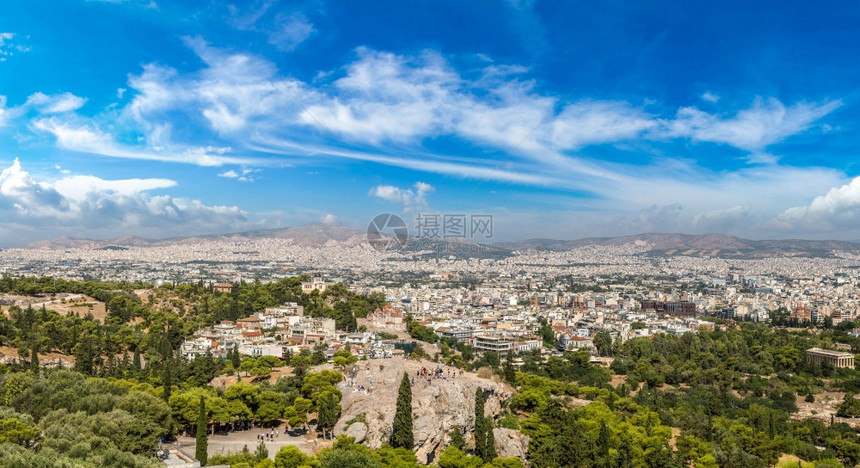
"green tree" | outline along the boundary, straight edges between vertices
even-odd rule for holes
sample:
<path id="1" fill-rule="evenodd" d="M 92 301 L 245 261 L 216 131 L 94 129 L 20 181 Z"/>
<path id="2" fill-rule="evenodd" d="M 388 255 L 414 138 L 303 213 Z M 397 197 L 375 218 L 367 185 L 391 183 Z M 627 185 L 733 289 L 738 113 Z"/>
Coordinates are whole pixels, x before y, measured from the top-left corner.
<path id="1" fill-rule="evenodd" d="M 601 420 L 600 423 L 596 447 L 598 457 L 597 462 L 599 466 L 610 467 L 609 453 L 611 441 L 610 438 L 610 431 L 604 420 Z"/>
<path id="2" fill-rule="evenodd" d="M 623 437 L 619 446 L 618 450 L 618 454 L 616 466 L 619 468 L 632 468 L 634 465 L 634 456 L 632 448 L 630 439 L 627 437 Z"/>
<path id="3" fill-rule="evenodd" d="M 142 369 L 141 358 L 139 350 L 139 347 L 136 346 L 133 355 L 132 364 L 135 376 L 139 376 Z"/>
<path id="4" fill-rule="evenodd" d="M 610 356 L 612 349 L 612 340 L 611 336 L 608 331 L 601 331 L 595 335 L 594 340 L 594 344 L 600 356 Z"/>
<path id="5" fill-rule="evenodd" d="M 319 426 L 323 431 L 324 438 L 327 432 L 330 434 L 336 424 L 341 408 L 336 394 L 330 391 L 326 391 L 319 397 L 318 420 Z"/>
<path id="6" fill-rule="evenodd" d="M 398 392 L 398 398 L 396 404 L 396 409 L 393 432 L 390 439 L 390 445 L 395 448 L 401 447 L 412 450 L 414 444 L 412 406 L 412 392 L 411 385 L 408 374 L 404 372 Z"/>
<path id="7" fill-rule="evenodd" d="M 846 393 L 844 397 L 843 401 L 839 406 L 837 410 L 837 416 L 844 417 L 856 417 L 860 416 L 860 402 L 853 393 Z"/>
<path id="8" fill-rule="evenodd" d="M 200 396 L 199 404 L 200 408 L 197 422 L 196 433 L 196 446 L 195 457 L 201 464 L 201 466 L 205 466 L 208 458 L 208 421 L 205 402 L 203 395 Z"/>
<path id="9" fill-rule="evenodd" d="M 26 447 L 30 445 L 37 439 L 40 434 L 40 430 L 36 427 L 18 419 L 17 416 L 5 419 L 0 419 L 0 443 L 8 442 L 20 445 Z"/>
<path id="10" fill-rule="evenodd" d="M 273 391 L 267 391 L 260 393 L 258 399 L 259 405 L 256 411 L 257 419 L 265 424 L 280 418 L 284 411 L 283 398 L 281 394 Z"/>
<path id="11" fill-rule="evenodd" d="M 513 363 L 513 358 L 514 354 L 513 351 L 509 351 L 507 354 L 503 371 L 505 381 L 511 385 L 516 385 L 516 374 L 515 369 Z"/>
<path id="12" fill-rule="evenodd" d="M 474 412 L 475 420 L 474 441 L 475 439 L 475 454 L 483 460 L 488 461 L 487 434 L 486 419 L 484 415 L 484 393 L 483 389 L 479 387 L 476 391 Z"/>
<path id="13" fill-rule="evenodd" d="M 264 442 L 261 440 L 255 449 L 254 456 L 256 459 L 261 461 L 268 458 L 269 452 Z"/>
<path id="14" fill-rule="evenodd" d="M 291 406 L 287 407 L 284 411 L 284 415 L 288 420 L 289 425 L 294 428 L 299 427 L 303 428 L 307 421 L 307 414 L 310 410 L 312 406 L 312 401 L 301 397 L 297 397 Z"/>
<path id="15" fill-rule="evenodd" d="M 466 444 L 466 442 L 460 427 L 456 427 L 448 433 L 449 439 L 448 446 L 454 447 L 462 451 Z"/>
<path id="16" fill-rule="evenodd" d="M 452 446 L 449 446 L 440 454 L 438 463 L 440 468 L 480 468 L 485 465 L 482 458 L 470 456 L 460 450 Z"/>
<path id="17" fill-rule="evenodd" d="M 30 368 L 33 373 L 38 376 L 39 372 L 39 360 L 38 356 L 37 345 L 33 344 L 31 347 L 31 351 Z"/>
<path id="18" fill-rule="evenodd" d="M 87 375 L 93 375 L 93 363 L 95 356 L 95 352 L 93 348 L 93 339 L 90 333 L 86 332 L 80 339 L 80 340 L 75 348 L 75 369 Z"/>
<path id="19" fill-rule="evenodd" d="M 239 354 L 238 347 L 234 346 L 232 350 L 231 349 L 230 360 L 235 368 L 238 369 L 241 364 L 241 355 Z"/>
<path id="20" fill-rule="evenodd" d="M 163 396 L 164 402 L 169 402 L 172 388 L 172 347 L 165 339 L 167 351 L 165 351 L 162 369 Z"/>
<path id="21" fill-rule="evenodd" d="M 490 417 L 486 417 L 484 423 L 486 430 L 486 440 L 485 444 L 486 448 L 486 454 L 484 460 L 487 461 L 491 461 L 497 457 L 497 453 L 495 447 L 495 443 L 493 427 L 493 419 Z"/>
<path id="22" fill-rule="evenodd" d="M 278 468 L 298 468 L 299 466 L 308 465 L 309 457 L 302 452 L 297 447 L 288 445 L 281 447 L 275 456 L 275 466 Z"/>
<path id="23" fill-rule="evenodd" d="M 334 449 L 323 454 L 320 458 L 320 468 L 382 468 L 380 464 L 368 454 L 360 451 L 340 449 Z"/>

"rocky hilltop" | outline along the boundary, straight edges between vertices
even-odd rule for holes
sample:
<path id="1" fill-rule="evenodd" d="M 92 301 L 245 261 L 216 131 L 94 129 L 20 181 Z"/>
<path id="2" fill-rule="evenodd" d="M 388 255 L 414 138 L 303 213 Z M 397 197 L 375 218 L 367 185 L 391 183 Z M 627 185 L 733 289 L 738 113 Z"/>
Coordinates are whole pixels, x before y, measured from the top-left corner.
<path id="1" fill-rule="evenodd" d="M 471 438 L 475 423 L 474 404 L 476 389 L 483 388 L 485 392 L 485 415 L 494 416 L 501 412 L 503 403 L 510 399 L 513 393 L 511 388 L 501 383 L 479 377 L 473 373 L 465 373 L 461 377 L 458 372 L 456 377 L 445 379 L 434 379 L 429 385 L 426 379 L 416 378 L 413 387 L 413 428 L 416 454 L 420 463 L 431 463 L 448 442 L 448 433 L 456 426 L 463 431 L 468 442 Z M 391 435 L 399 384 L 405 371 L 412 378 L 423 367 L 434 370 L 437 364 L 425 360 L 417 361 L 392 358 L 357 363 L 354 374 L 348 372 L 346 380 L 338 386 L 343 392 L 342 415 L 335 428 L 335 434 L 346 434 L 372 448 L 379 448 Z M 498 428 L 495 432 L 499 456 L 525 456 L 529 439 L 518 432 Z M 361 390 L 359 386 L 374 387 L 371 392 Z M 446 371 L 453 368 L 443 367 Z"/>

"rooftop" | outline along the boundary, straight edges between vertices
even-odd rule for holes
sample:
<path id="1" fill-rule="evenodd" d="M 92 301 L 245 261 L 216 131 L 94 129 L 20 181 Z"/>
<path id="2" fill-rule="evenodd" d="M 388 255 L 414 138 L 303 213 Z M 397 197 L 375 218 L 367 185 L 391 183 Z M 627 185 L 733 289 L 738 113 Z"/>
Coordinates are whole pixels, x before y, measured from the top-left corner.
<path id="1" fill-rule="evenodd" d="M 854 357 L 854 354 L 851 353 L 838 351 L 821 349 L 822 348 L 811 348 L 806 351 L 809 354 L 815 354 L 827 356 L 840 358 L 845 357 Z"/>

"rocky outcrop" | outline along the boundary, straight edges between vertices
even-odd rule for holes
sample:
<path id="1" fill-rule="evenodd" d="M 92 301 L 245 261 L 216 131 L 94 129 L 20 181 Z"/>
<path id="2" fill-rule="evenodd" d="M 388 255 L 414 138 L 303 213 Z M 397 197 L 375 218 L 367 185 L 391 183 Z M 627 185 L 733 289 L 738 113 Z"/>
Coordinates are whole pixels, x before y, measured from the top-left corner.
<path id="1" fill-rule="evenodd" d="M 456 377 L 445 379 L 434 379 L 428 384 L 426 379 L 416 378 L 413 387 L 413 429 L 416 455 L 420 463 L 431 463 L 448 442 L 448 433 L 456 427 L 465 432 L 467 441 L 474 429 L 474 400 L 477 387 L 485 390 L 485 415 L 496 415 L 502 410 L 502 404 L 512 396 L 510 388 L 501 383 L 479 378 L 475 374 L 467 373 L 461 377 L 458 372 Z M 335 428 L 335 433 L 355 437 L 351 432 L 361 433 L 364 429 L 355 425 L 365 425 L 359 421 L 366 421 L 366 432 L 364 443 L 371 448 L 377 448 L 387 441 L 392 432 L 398 387 L 404 371 L 412 378 L 423 367 L 434 370 L 437 364 L 426 361 L 412 361 L 398 358 L 359 362 L 354 374 L 338 386 L 343 392 L 342 415 Z M 368 389 L 372 386 L 373 391 L 361 390 L 361 385 Z"/>
<path id="2" fill-rule="evenodd" d="M 354 422 L 346 428 L 344 433 L 348 436 L 354 438 L 356 443 L 363 443 L 366 439 L 368 431 L 368 427 L 367 424 L 360 422 Z"/>
<path id="3" fill-rule="evenodd" d="M 495 443 L 496 451 L 499 457 L 517 457 L 525 461 L 528 449 L 529 441 L 529 437 L 516 430 L 504 428 L 494 428 L 493 432 Z"/>

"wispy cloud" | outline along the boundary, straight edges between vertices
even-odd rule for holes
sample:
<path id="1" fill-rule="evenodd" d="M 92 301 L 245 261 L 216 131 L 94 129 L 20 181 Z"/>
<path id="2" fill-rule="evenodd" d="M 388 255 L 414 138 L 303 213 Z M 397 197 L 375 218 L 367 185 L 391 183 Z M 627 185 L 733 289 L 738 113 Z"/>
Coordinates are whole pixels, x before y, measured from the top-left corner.
<path id="1" fill-rule="evenodd" d="M 148 9 L 158 9 L 158 5 L 156 1 L 152 0 L 86 0 L 87 2 L 100 3 L 107 3 L 121 5 L 128 5 L 136 7 L 140 7 Z"/>
<path id="2" fill-rule="evenodd" d="M 17 53 L 28 52 L 31 50 L 29 46 L 18 43 L 15 39 L 17 34 L 10 32 L 0 32 L 0 62 L 5 62 L 10 57 L 11 57 Z"/>
<path id="3" fill-rule="evenodd" d="M 312 23 L 305 14 L 299 11 L 290 12 L 272 8 L 276 2 L 272 0 L 268 0 L 261 2 L 253 2 L 249 5 L 238 6 L 234 5 L 228 5 L 229 19 L 228 23 L 239 30 L 248 31 L 258 31 L 267 36 L 268 43 L 285 52 L 290 52 L 314 35 L 315 29 Z"/>
<path id="4" fill-rule="evenodd" d="M 242 158 L 223 155 L 231 148 L 199 147 L 189 147 L 179 150 L 137 148 L 119 144 L 115 142 L 112 135 L 86 126 L 76 126 L 51 118 L 46 118 L 33 121 L 33 127 L 38 130 L 50 133 L 56 138 L 57 145 L 68 150 L 126 159 L 134 159 L 178 163 L 188 163 L 203 166 L 221 166 L 225 164 L 252 164 L 261 161 L 251 158 Z"/>
<path id="5" fill-rule="evenodd" d="M 24 106 L 31 106 L 37 108 L 41 113 L 48 114 L 62 113 L 74 111 L 80 108 L 86 103 L 86 99 L 74 95 L 70 93 L 64 93 L 57 95 L 51 96 L 38 92 L 29 96 Z"/>
<path id="6" fill-rule="evenodd" d="M 788 107 L 775 98 L 756 98 L 751 108 L 739 111 L 733 116 L 725 118 L 721 115 L 711 114 L 692 107 L 686 107 L 679 109 L 674 120 L 665 122 L 670 137 L 686 137 L 694 141 L 722 143 L 753 152 L 760 151 L 768 146 L 782 141 L 788 137 L 803 132 L 814 122 L 830 113 L 842 105 L 841 101 L 837 100 L 825 102 L 820 104 L 801 102 Z"/>
<path id="7" fill-rule="evenodd" d="M 217 175 L 220 177 L 232 179 L 235 179 L 241 182 L 252 182 L 255 180 L 253 176 L 254 173 L 260 172 L 260 169 L 243 168 L 239 171 L 232 169 L 228 170 Z"/>
<path id="8" fill-rule="evenodd" d="M 85 117 L 70 111 L 85 101 L 60 94 L 50 100 L 62 114 L 32 117 L 30 128 L 53 136 L 60 148 L 112 157 L 226 167 L 218 176 L 250 183 L 255 177 L 247 168 L 286 164 L 319 164 L 344 158 L 457 178 L 560 189 L 589 197 L 592 209 L 627 210 L 629 225 L 656 226 L 671 219 L 691 230 L 733 225 L 784 211 L 788 203 L 801 204 L 845 179 L 837 170 L 783 167 L 768 148 L 806 131 L 842 105 L 841 100 L 785 103 L 775 98 L 757 98 L 748 107 L 732 108 L 726 100 L 705 96 L 710 112 L 691 106 L 667 109 L 658 103 L 641 105 L 625 101 L 572 96 L 567 100 L 542 92 L 523 67 L 486 62 L 480 71 L 460 72 L 441 54 L 431 50 L 408 56 L 359 47 L 352 61 L 309 82 L 286 76 L 270 61 L 253 54 L 218 49 L 197 36 L 184 39 L 205 65 L 197 71 L 181 71 L 159 64 L 146 64 L 141 73 L 129 77 L 126 106 L 101 116 Z M 615 159 L 587 157 L 591 146 L 613 146 L 618 153 L 636 145 L 660 145 L 689 142 L 725 145 L 742 150 L 753 165 L 717 172 L 701 166 L 697 160 L 653 153 Z M 419 206 L 429 191 L 380 184 L 370 195 L 410 206 Z M 441 152 L 433 142 L 440 139 L 455 140 L 464 151 Z M 0 124 L 12 111 L 0 100 Z M 779 193 L 787 185 L 793 186 L 791 195 Z M 182 132 L 177 136 L 173 126 L 181 124 Z"/>
<path id="9" fill-rule="evenodd" d="M 729 117 L 684 107 L 669 119 L 622 101 L 579 99 L 567 103 L 535 91 L 535 82 L 521 80 L 518 74 L 488 72 L 473 80 L 460 75 L 438 52 L 428 51 L 412 57 L 360 48 L 356 60 L 346 66 L 343 75 L 326 85 L 281 77 L 273 63 L 251 54 L 221 51 L 197 37 L 184 39 L 207 66 L 191 74 L 158 65 L 145 65 L 143 73 L 129 78 L 134 97 L 121 112 L 124 120 L 146 135 L 141 148 L 120 145 L 93 124 L 86 126 L 52 120 L 35 122 L 33 127 L 56 135 L 60 147 L 110 156 L 210 165 L 251 164 L 248 157 L 231 156 L 232 148 L 265 152 L 291 158 L 319 155 L 351 158 L 464 177 L 582 190 L 587 184 L 575 182 L 576 175 L 617 182 L 636 177 L 641 168 L 585 159 L 576 153 L 587 146 L 642 140 L 689 139 L 727 144 L 762 155 L 766 147 L 801 131 L 842 104 L 837 100 L 820 104 L 798 103 L 787 107 L 776 99 L 760 99 Z M 491 158 L 451 157 L 421 149 L 419 157 L 409 156 L 423 140 L 447 135 L 493 150 L 506 159 L 502 165 Z M 208 123 L 196 133 L 211 136 L 193 145 L 172 142 L 172 122 L 185 115 L 183 125 Z"/>
<path id="10" fill-rule="evenodd" d="M 315 30 L 312 24 L 304 14 L 298 12 L 288 15 L 282 14 L 278 14 L 275 19 L 271 29 L 268 33 L 269 43 L 275 46 L 282 51 L 292 51 L 302 43 L 312 36 Z"/>

